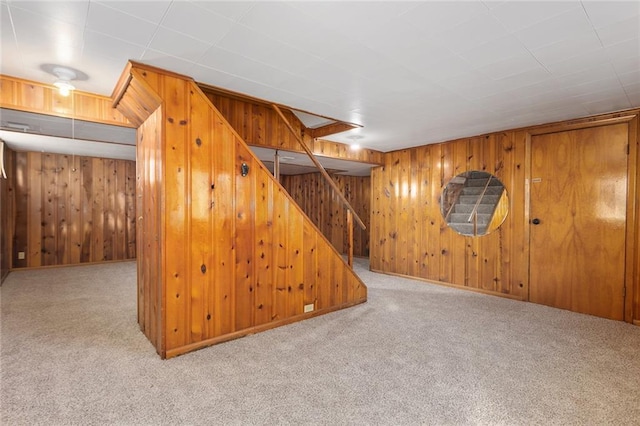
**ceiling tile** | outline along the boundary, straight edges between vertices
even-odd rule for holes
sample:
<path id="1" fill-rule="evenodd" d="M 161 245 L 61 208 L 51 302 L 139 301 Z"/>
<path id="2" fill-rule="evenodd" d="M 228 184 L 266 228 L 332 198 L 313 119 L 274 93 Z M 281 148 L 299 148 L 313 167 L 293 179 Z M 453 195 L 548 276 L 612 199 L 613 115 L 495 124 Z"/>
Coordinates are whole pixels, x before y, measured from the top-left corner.
<path id="1" fill-rule="evenodd" d="M 476 69 L 476 71 L 480 72 L 490 78 L 495 80 L 499 80 L 512 75 L 519 74 L 530 70 L 539 69 L 543 69 L 539 62 L 535 60 L 532 56 L 521 56 L 519 57 L 514 57 L 499 61 Z"/>
<path id="2" fill-rule="evenodd" d="M 556 76 L 555 80 L 565 88 L 589 82 L 610 79 L 617 79 L 617 76 L 613 67 L 609 62 L 602 62 L 584 69 L 576 68 L 580 70 L 569 74 L 561 76 Z"/>
<path id="3" fill-rule="evenodd" d="M 469 2 L 462 1 L 458 2 L 422 2 L 416 7 L 403 14 L 401 18 L 424 31 L 425 36 L 429 36 L 450 30 L 451 28 L 464 22 L 478 15 L 485 15 L 489 12 L 487 8 L 482 2 Z"/>
<path id="4" fill-rule="evenodd" d="M 156 25 L 149 22 L 118 11 L 109 7 L 96 3 L 91 2 L 87 22 L 87 29 L 102 33 L 137 45 L 146 46 L 151 39 L 156 29 Z"/>
<path id="5" fill-rule="evenodd" d="M 10 42 L 15 45 L 15 41 L 14 30 L 8 6 L 5 4 L 0 4 L 0 35 L 4 41 Z M 3 42 L 3 47 L 5 46 Z"/>
<path id="6" fill-rule="evenodd" d="M 206 84 L 222 88 L 224 88 L 228 82 L 236 78 L 231 74 L 197 64 L 193 64 L 191 70 L 191 76 L 195 81 L 200 82 L 206 82 Z"/>
<path id="7" fill-rule="evenodd" d="M 207 51 L 199 61 L 200 64 L 233 75 L 242 79 L 254 81 L 261 84 L 269 86 L 276 87 L 284 80 L 289 77 L 290 73 L 253 60 L 233 52 L 214 46 Z"/>
<path id="8" fill-rule="evenodd" d="M 463 94 L 465 98 L 474 101 L 480 100 L 492 95 L 504 93 L 503 86 L 499 83 L 501 82 L 493 81 L 488 83 L 475 85 L 471 87 L 465 89 Z"/>
<path id="9" fill-rule="evenodd" d="M 314 18 L 293 7 L 289 6 L 288 3 L 273 3 L 265 2 L 257 4 L 240 19 L 239 23 L 260 33 L 267 34 L 278 40 L 286 42 L 293 38 L 307 38 L 309 33 L 325 32 L 316 28 L 318 23 Z M 311 27 L 315 30 L 310 31 Z"/>
<path id="10" fill-rule="evenodd" d="M 606 64 L 609 62 L 604 50 L 605 49 L 599 49 L 584 54 L 573 56 L 563 61 L 552 63 L 544 64 L 546 69 L 548 69 L 550 73 L 557 77 L 569 75 L 576 73 L 577 70 L 586 70 L 599 65 Z"/>
<path id="11" fill-rule="evenodd" d="M 636 17 L 638 24 L 640 24 L 640 2 L 636 1 L 583 1 L 582 3 L 590 20 L 596 28 L 602 27 L 625 20 L 632 17 Z"/>
<path id="12" fill-rule="evenodd" d="M 21 2 L 12 1 L 11 6 L 12 10 L 18 8 L 32 12 L 50 19 L 54 19 L 58 21 L 75 25 L 82 27 L 85 25 L 86 21 L 89 4 L 87 1 L 19 1 Z"/>
<path id="13" fill-rule="evenodd" d="M 22 60 L 22 56 L 17 47 L 14 43 L 10 43 L 0 49 L 0 74 L 15 76 L 20 76 L 26 71 Z M 22 78 L 27 78 L 26 76 Z"/>
<path id="14" fill-rule="evenodd" d="M 181 1 L 177 1 L 172 3 L 170 8 L 161 24 L 162 26 L 184 34 L 210 44 L 214 44 L 223 38 L 235 24 L 232 20 L 197 6 L 193 3 Z"/>
<path id="15" fill-rule="evenodd" d="M 144 47 L 133 44 L 99 33 L 90 30 L 86 30 L 84 38 L 84 51 L 92 52 L 98 55 L 114 59 L 119 61 L 131 59 L 139 59 L 142 55 L 144 51 Z"/>
<path id="16" fill-rule="evenodd" d="M 636 38 L 625 41 L 605 47 L 605 52 L 611 61 L 612 60 L 636 57 L 640 56 L 640 38 Z"/>
<path id="17" fill-rule="evenodd" d="M 508 36 L 508 33 L 499 21 L 489 14 L 484 13 L 477 15 L 461 24 L 440 33 L 435 38 L 439 40 L 442 45 L 457 53 L 463 53 L 483 44 Z"/>
<path id="18" fill-rule="evenodd" d="M 626 96 L 624 97 L 619 97 L 609 98 L 592 102 L 583 103 L 583 107 L 587 110 L 588 114 L 597 114 L 626 109 L 631 108 L 631 104 Z"/>
<path id="19" fill-rule="evenodd" d="M 210 44 L 201 41 L 188 36 L 163 27 L 158 28 L 158 29 L 149 45 L 149 48 L 177 57 L 190 61 L 194 61 L 200 58 L 209 48 Z"/>
<path id="20" fill-rule="evenodd" d="M 625 88 L 631 85 L 640 84 L 640 58 L 638 61 L 638 68 L 634 71 L 626 73 L 618 73 L 618 78 Z"/>
<path id="21" fill-rule="evenodd" d="M 517 74 L 508 76 L 499 80 L 504 90 L 509 90 L 531 86 L 542 83 L 551 79 L 550 74 L 545 70 L 541 68 L 536 68 Z"/>
<path id="22" fill-rule="evenodd" d="M 479 45 L 472 49 L 459 54 L 464 59 L 474 68 L 477 68 L 504 60 L 509 58 L 526 57 L 531 57 L 530 53 L 518 39 L 511 35 L 508 35 Z"/>
<path id="23" fill-rule="evenodd" d="M 126 60 L 116 62 L 112 59 L 101 56 L 95 52 L 90 52 L 85 50 L 80 58 L 72 64 L 88 76 L 88 80 L 84 81 L 74 81 L 74 85 L 79 90 L 101 94 L 107 96 L 111 95 L 120 75 L 126 66 Z M 117 64 L 118 73 L 113 73 L 110 71 L 114 64 Z"/>
<path id="24" fill-rule="evenodd" d="M 488 77 L 476 71 L 471 71 L 453 76 L 439 81 L 438 84 L 456 94 L 464 96 L 467 89 L 477 86 L 488 85 L 494 83 L 494 81 Z"/>
<path id="25" fill-rule="evenodd" d="M 587 54 L 591 52 L 597 51 L 602 49 L 602 44 L 594 31 L 588 31 L 574 36 L 545 46 L 531 51 L 534 57 L 542 64 L 546 66 L 552 64 L 565 61 L 573 57 Z"/>
<path id="26" fill-rule="evenodd" d="M 604 47 L 632 39 L 636 39 L 640 37 L 640 19 L 637 17 L 633 17 L 628 19 L 611 24 L 597 29 L 596 32 Z"/>
<path id="27" fill-rule="evenodd" d="M 33 44 L 44 43 L 50 46 L 64 45 L 76 48 L 82 48 L 84 27 L 65 23 L 57 20 L 43 17 L 37 17 L 31 12 L 25 10 L 12 8 L 11 16 L 15 29 L 18 45 L 29 45 Z"/>
<path id="28" fill-rule="evenodd" d="M 209 11 L 228 18 L 234 21 L 238 21 L 240 19 L 257 4 L 257 2 L 239 1 L 193 1 L 190 2 Z"/>
<path id="29" fill-rule="evenodd" d="M 129 0 L 125 1 L 99 1 L 91 0 L 92 5 L 97 3 L 103 6 L 114 9 L 118 11 L 137 18 L 156 24 L 160 23 L 172 2 L 168 0 L 138 1 L 133 1 Z"/>
<path id="30" fill-rule="evenodd" d="M 640 79 L 639 79 L 634 82 L 629 83 L 627 84 L 623 83 L 622 82 L 625 93 L 634 93 L 640 91 Z"/>
<path id="31" fill-rule="evenodd" d="M 316 58 L 300 50 L 294 48 L 255 31 L 242 25 L 237 25 L 216 45 L 221 48 L 283 70 L 289 72 L 296 72 L 304 68 L 310 63 L 316 60 Z"/>
<path id="32" fill-rule="evenodd" d="M 640 72 L 640 56 L 624 58 L 616 58 L 610 61 L 617 73 L 619 75 L 623 74 L 636 73 Z"/>
<path id="33" fill-rule="evenodd" d="M 352 87 L 356 85 L 359 78 L 355 75 L 353 73 L 321 60 L 312 63 L 298 73 L 301 76 L 340 91 L 346 92 Z"/>
<path id="34" fill-rule="evenodd" d="M 624 90 L 619 80 L 615 77 L 606 77 L 606 78 L 587 81 L 574 85 L 567 86 L 562 90 L 573 98 L 579 98 L 589 95 L 589 100 L 601 99 L 610 95 L 614 94 L 617 96 L 624 96 Z"/>
<path id="35" fill-rule="evenodd" d="M 518 31 L 542 21 L 556 16 L 574 8 L 581 8 L 580 3 L 575 1 L 507 1 L 499 4 L 492 8 L 490 13 L 497 18 L 508 31 L 513 32 Z"/>
<path id="36" fill-rule="evenodd" d="M 338 9 L 329 2 L 289 2 L 288 5 L 304 13 L 308 16 L 314 18 L 314 21 L 322 22 L 328 27 L 339 30 L 345 34 L 354 33 L 376 26 L 380 28 L 381 25 L 413 8 L 412 4 L 405 2 L 375 1 L 349 2 L 341 2 Z M 366 19 L 361 18 L 366 15 Z"/>
<path id="37" fill-rule="evenodd" d="M 147 49 L 141 59 L 144 63 L 180 74 L 192 77 L 192 70 L 194 66 L 193 62 L 182 59 L 154 49 Z"/>
<path id="38" fill-rule="evenodd" d="M 337 47 L 334 53 L 325 58 L 326 61 L 357 75 L 367 78 L 374 79 L 379 79 L 385 75 L 390 75 L 388 74 L 399 67 L 383 55 L 364 46 L 351 46 L 350 45 Z"/>
<path id="39" fill-rule="evenodd" d="M 640 107 L 640 91 L 636 92 L 630 93 L 627 93 L 627 97 L 632 107 Z"/>
<path id="40" fill-rule="evenodd" d="M 519 40 L 529 49 L 535 50 L 550 44 L 556 43 L 563 40 L 574 37 L 581 33 L 588 32 L 592 32 L 593 28 L 582 8 L 573 8 L 559 15 L 539 22 L 514 33 Z"/>

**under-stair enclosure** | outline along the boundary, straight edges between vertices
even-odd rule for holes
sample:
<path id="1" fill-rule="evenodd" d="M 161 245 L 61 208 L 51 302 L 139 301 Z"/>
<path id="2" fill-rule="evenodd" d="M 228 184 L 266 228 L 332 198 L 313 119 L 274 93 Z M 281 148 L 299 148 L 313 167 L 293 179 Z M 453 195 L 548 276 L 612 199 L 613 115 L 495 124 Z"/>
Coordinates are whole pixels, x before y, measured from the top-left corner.
<path id="1" fill-rule="evenodd" d="M 253 153 L 192 79 L 151 67 L 131 62 L 126 68 L 114 92 L 114 106 L 137 126 L 138 276 L 138 323 L 162 358 L 172 357 L 189 351 L 350 306 L 367 301 L 367 289 L 364 284 Z"/>

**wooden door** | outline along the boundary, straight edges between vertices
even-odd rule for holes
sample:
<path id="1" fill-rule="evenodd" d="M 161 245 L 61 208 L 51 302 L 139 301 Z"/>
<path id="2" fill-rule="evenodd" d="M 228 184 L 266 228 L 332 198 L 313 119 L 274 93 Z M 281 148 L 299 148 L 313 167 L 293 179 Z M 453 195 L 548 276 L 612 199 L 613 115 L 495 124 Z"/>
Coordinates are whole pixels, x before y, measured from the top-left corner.
<path id="1" fill-rule="evenodd" d="M 627 188 L 628 124 L 612 125 L 533 136 L 531 142 L 530 225 L 530 278 L 529 301 L 621 321 L 624 315 L 625 241 Z"/>

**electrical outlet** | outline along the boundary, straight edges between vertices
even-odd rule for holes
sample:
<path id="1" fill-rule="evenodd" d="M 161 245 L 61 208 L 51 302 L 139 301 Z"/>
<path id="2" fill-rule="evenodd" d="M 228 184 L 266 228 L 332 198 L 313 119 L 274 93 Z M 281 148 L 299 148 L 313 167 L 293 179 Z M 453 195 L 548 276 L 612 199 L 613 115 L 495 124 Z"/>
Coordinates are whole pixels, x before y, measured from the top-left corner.
<path id="1" fill-rule="evenodd" d="M 25 259 L 25 253 L 24 251 L 20 251 L 19 253 L 18 251 L 18 259 L 21 260 Z"/>
<path id="2" fill-rule="evenodd" d="M 312 312 L 314 309 L 314 305 L 313 303 L 311 304 L 304 305 L 304 313 Z"/>

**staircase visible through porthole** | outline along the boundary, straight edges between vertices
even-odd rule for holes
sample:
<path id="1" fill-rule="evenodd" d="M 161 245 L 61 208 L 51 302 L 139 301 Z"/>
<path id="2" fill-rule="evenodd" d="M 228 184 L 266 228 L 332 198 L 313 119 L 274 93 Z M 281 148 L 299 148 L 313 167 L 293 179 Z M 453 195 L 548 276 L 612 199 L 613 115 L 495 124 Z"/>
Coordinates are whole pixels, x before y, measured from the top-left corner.
<path id="1" fill-rule="evenodd" d="M 450 209 L 446 221 L 452 228 L 465 235 L 483 235 L 487 233 L 487 227 L 491 223 L 494 213 L 504 191 L 504 187 L 500 181 L 491 175 L 485 172 L 474 171 L 468 173 L 468 177 L 461 177 L 460 182 L 461 188 L 455 202 Z"/>

